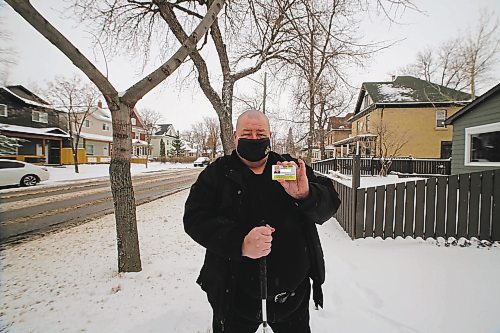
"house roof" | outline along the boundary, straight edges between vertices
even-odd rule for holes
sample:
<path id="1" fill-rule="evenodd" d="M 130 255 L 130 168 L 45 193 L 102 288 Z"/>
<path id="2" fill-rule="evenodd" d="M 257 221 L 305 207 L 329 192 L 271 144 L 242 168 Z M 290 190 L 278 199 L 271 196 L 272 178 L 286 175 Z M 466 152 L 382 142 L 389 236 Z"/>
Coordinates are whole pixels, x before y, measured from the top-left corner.
<path id="1" fill-rule="evenodd" d="M 91 140 L 105 142 L 113 142 L 113 137 L 111 136 L 107 136 L 95 134 L 87 133 L 80 132 L 80 137 L 85 139 L 87 140 Z"/>
<path id="2" fill-rule="evenodd" d="M 22 103 L 33 106 L 40 107 L 48 109 L 53 109 L 58 111 L 62 111 L 53 108 L 52 106 L 25 88 L 21 86 L 8 86 L 6 87 L 0 87 L 0 89 L 6 92 Z"/>
<path id="3" fill-rule="evenodd" d="M 353 113 L 348 113 L 342 116 L 338 116 L 330 117 L 329 119 L 328 126 L 328 130 L 339 129 L 345 128 L 349 127 L 348 122 L 348 120 L 352 117 Z"/>
<path id="4" fill-rule="evenodd" d="M 155 132 L 154 136 L 155 135 L 162 135 L 166 134 L 169 130 L 171 127 L 173 130 L 173 125 L 171 124 L 161 124 L 157 125 L 159 128 L 159 130 Z"/>
<path id="5" fill-rule="evenodd" d="M 66 138 L 70 136 L 68 133 L 61 129 L 56 127 L 46 128 L 37 128 L 22 126 L 15 125 L 5 124 L 0 123 L 0 131 L 5 131 L 19 133 L 32 134 L 46 136 L 58 137 L 62 137 Z"/>
<path id="6" fill-rule="evenodd" d="M 107 109 L 101 108 L 97 106 L 98 107 L 91 107 L 90 110 L 75 110 L 74 112 L 78 114 L 82 113 L 83 114 L 87 113 L 97 119 L 100 120 L 107 122 L 112 122 L 111 113 L 109 109 Z"/>
<path id="7" fill-rule="evenodd" d="M 50 104 L 29 90 L 23 86 L 21 85 L 12 85 L 5 87 L 7 88 L 18 97 L 29 100 L 29 101 L 49 106 Z"/>
<path id="8" fill-rule="evenodd" d="M 488 91 L 467 105 L 454 114 L 448 118 L 444 123 L 448 125 L 452 123 L 463 115 L 471 111 L 491 97 L 496 95 L 496 94 L 500 93 L 500 83 L 499 83 Z"/>
<path id="9" fill-rule="evenodd" d="M 361 106 L 366 93 L 369 95 L 373 102 L 371 107 L 379 105 L 403 105 L 463 103 L 470 101 L 470 94 L 460 91 L 452 89 L 410 76 L 398 76 L 394 81 L 388 82 L 364 82 L 361 88 L 355 110 L 355 115 L 362 111 Z"/>
<path id="10" fill-rule="evenodd" d="M 410 76 L 398 76 L 393 82 L 366 82 L 362 85 L 375 103 L 395 103 L 418 102 L 438 102 L 467 101 L 471 99 L 469 94 Z"/>

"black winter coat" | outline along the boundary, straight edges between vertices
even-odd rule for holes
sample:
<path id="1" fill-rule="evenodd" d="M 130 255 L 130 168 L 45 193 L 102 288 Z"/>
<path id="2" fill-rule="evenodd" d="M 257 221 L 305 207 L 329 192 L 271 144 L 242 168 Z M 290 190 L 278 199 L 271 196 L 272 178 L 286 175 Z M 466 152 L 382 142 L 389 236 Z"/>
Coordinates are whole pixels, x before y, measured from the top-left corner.
<path id="1" fill-rule="evenodd" d="M 206 293 L 209 301 L 214 311 L 214 317 L 223 323 L 231 304 L 238 272 L 238 266 L 242 259 L 241 249 L 244 238 L 248 231 L 241 226 L 242 216 L 242 195 L 245 190 L 243 178 L 243 172 L 248 172 L 248 167 L 242 163 L 237 154 L 233 151 L 232 155 L 222 157 L 218 159 L 204 170 L 192 186 L 185 205 L 184 222 L 185 231 L 198 243 L 206 248 L 205 260 L 197 282 Z M 308 198 L 302 201 L 298 201 L 291 197 L 298 214 L 311 223 L 304 223 L 307 227 L 306 234 L 310 257 L 311 269 L 310 276 L 313 281 L 313 299 L 316 305 L 323 306 L 323 298 L 321 287 L 325 277 L 325 271 L 323 253 L 315 224 L 321 224 L 333 216 L 340 204 L 338 195 L 329 179 L 315 175 L 311 168 L 307 166 L 307 175 L 309 182 L 310 193 Z M 291 156 L 282 156 L 270 151 L 267 163 L 274 164 L 278 161 L 292 160 Z"/>

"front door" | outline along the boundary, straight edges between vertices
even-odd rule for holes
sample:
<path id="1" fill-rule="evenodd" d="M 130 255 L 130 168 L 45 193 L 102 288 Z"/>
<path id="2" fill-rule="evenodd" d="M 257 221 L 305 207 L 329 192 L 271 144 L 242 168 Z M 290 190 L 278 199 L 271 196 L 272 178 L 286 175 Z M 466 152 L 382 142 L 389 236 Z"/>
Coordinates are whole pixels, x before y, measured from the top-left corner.
<path id="1" fill-rule="evenodd" d="M 56 165 L 60 165 L 61 163 L 61 158 L 60 141 L 50 140 L 48 143 L 48 164 Z"/>

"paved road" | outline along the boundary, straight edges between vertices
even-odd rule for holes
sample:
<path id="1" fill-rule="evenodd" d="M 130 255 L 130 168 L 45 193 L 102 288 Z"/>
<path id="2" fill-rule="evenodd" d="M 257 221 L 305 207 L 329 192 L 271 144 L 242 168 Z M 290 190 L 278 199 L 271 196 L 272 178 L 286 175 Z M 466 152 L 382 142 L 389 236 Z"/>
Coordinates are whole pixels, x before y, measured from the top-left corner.
<path id="1" fill-rule="evenodd" d="M 17 191 L 0 192 L 0 244 L 21 240 L 29 236 L 38 235 L 61 228 L 79 224 L 113 212 L 113 203 L 109 179 L 102 178 L 94 180 L 76 181 L 70 184 L 65 184 L 58 186 L 38 186 Z M 137 205 L 157 199 L 190 187 L 200 172 L 200 169 L 190 169 L 186 170 L 171 170 L 138 175 L 133 177 L 134 192 Z"/>

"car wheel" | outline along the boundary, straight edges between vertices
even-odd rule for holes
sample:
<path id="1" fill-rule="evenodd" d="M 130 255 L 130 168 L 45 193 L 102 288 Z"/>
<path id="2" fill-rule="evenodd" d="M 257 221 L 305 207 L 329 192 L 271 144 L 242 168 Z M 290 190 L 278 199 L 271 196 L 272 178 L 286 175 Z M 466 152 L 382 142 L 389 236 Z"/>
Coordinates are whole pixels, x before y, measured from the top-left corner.
<path id="1" fill-rule="evenodd" d="M 39 180 L 37 176 L 35 175 L 27 175 L 23 176 L 20 183 L 21 183 L 21 186 L 33 186 L 37 184 Z"/>

